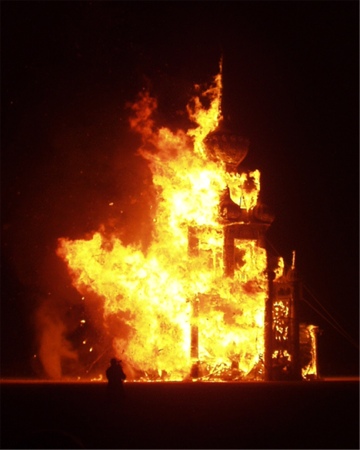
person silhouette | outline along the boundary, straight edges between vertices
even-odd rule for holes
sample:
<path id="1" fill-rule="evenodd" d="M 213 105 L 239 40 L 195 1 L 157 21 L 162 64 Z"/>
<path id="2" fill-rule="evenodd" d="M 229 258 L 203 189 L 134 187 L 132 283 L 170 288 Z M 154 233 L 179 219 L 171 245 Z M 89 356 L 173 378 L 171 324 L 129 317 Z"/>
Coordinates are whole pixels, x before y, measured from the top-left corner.
<path id="1" fill-rule="evenodd" d="M 108 382 L 107 389 L 108 399 L 110 404 L 116 406 L 124 399 L 124 395 L 123 382 L 126 378 L 126 375 L 123 370 L 121 363 L 122 361 L 115 358 L 110 359 L 110 367 L 108 367 L 106 371 L 106 375 Z"/>

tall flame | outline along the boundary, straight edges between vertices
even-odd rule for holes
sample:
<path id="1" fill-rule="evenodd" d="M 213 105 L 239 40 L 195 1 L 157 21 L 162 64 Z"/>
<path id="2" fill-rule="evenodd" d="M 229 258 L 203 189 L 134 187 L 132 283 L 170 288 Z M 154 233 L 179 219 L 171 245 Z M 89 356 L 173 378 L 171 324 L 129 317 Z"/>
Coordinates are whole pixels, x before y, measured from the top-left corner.
<path id="1" fill-rule="evenodd" d="M 104 328 L 115 316 L 120 326 L 113 336 L 113 349 L 131 369 L 130 379 L 150 379 L 183 380 L 190 376 L 192 365 L 197 364 L 202 379 L 241 379 L 252 374 L 260 367 L 264 346 L 264 307 L 267 294 L 266 251 L 257 245 L 256 239 L 235 239 L 235 273 L 233 277 L 224 277 L 224 226 L 219 219 L 219 206 L 224 190 L 229 189 L 231 199 L 241 208 L 248 210 L 256 205 L 260 188 L 260 175 L 257 170 L 249 174 L 228 173 L 223 162 L 209 158 L 204 140 L 207 135 L 216 129 L 221 119 L 221 99 L 222 77 L 219 73 L 209 88 L 192 99 L 187 108 L 189 118 L 197 125 L 186 132 L 182 130 L 173 131 L 164 127 L 157 128 L 152 117 L 158 103 L 147 92 L 140 95 L 138 100 L 132 107 L 130 127 L 142 136 L 142 144 L 139 152 L 148 162 L 157 196 L 152 241 L 145 252 L 138 244 L 125 245 L 117 235 L 106 235 L 101 229 L 88 239 L 72 240 L 65 238 L 59 239 L 58 254 L 67 264 L 75 287 L 83 294 L 90 290 L 102 298 Z M 250 190 L 248 181 L 249 175 L 253 180 Z M 204 100 L 209 104 L 208 108 L 203 107 Z"/>

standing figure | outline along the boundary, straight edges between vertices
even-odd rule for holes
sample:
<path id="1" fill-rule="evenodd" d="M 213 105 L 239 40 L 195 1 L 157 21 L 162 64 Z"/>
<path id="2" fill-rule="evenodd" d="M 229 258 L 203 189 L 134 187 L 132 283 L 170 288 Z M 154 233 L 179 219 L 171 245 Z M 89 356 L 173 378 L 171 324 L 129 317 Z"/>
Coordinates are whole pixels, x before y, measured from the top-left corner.
<path id="1" fill-rule="evenodd" d="M 119 405 L 122 400 L 124 399 L 124 395 L 123 382 L 126 378 L 126 374 L 125 374 L 121 365 L 121 361 L 115 358 L 110 359 L 110 366 L 106 371 L 106 376 L 108 381 L 107 390 L 109 403 L 114 406 Z"/>

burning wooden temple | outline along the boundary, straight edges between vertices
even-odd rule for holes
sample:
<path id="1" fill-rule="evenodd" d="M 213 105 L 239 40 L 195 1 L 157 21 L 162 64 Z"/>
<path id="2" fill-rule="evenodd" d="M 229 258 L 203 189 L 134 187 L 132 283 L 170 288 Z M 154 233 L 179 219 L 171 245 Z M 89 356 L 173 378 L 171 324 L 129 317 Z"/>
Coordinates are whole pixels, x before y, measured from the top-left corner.
<path id="1" fill-rule="evenodd" d="M 283 258 L 269 259 L 265 236 L 275 217 L 260 200 L 260 171 L 241 170 L 241 164 L 248 152 L 249 142 L 230 128 L 222 118 L 221 107 L 222 77 L 220 73 L 209 88 L 197 94 L 187 106 L 188 117 L 195 125 L 186 131 L 157 127 L 152 117 L 158 102 L 144 91 L 132 108 L 130 127 L 143 138 L 138 153 L 148 162 L 156 194 L 152 222 L 152 240 L 146 249 L 136 244 L 123 244 L 120 235 L 105 233 L 101 230 L 82 240 L 59 239 L 58 255 L 67 263 L 74 285 L 88 303 L 89 317 L 94 316 L 101 329 L 112 340 L 112 352 L 122 359 L 129 381 L 195 381 L 294 380 L 317 376 L 316 327 L 299 323 L 298 308 L 301 297 L 301 283 L 295 270 L 295 253 L 290 268 L 285 268 Z M 202 106 L 205 97 L 209 106 Z"/>

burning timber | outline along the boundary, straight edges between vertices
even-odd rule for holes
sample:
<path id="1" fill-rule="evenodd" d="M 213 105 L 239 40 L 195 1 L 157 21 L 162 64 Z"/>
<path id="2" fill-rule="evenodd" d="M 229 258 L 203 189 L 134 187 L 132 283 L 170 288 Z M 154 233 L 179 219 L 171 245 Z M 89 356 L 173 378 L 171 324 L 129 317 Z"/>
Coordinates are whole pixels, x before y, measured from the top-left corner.
<path id="1" fill-rule="evenodd" d="M 264 360 L 260 354 L 259 362 L 244 378 L 259 380 L 301 380 L 303 376 L 316 378 L 317 374 L 317 327 L 298 323 L 297 306 L 301 296 L 301 283 L 297 276 L 295 269 L 295 252 L 290 270 L 286 274 L 284 267 L 280 274 L 279 268 L 272 268 L 267 265 L 269 287 L 265 307 L 265 337 Z M 223 228 L 223 276 L 233 278 L 237 269 L 237 242 L 247 240 L 254 241 L 257 247 L 266 249 L 265 233 L 275 218 L 267 207 L 258 201 L 253 207 L 247 209 L 245 205 L 235 203 L 231 198 L 228 186 L 222 194 L 219 206 L 219 222 Z M 229 173 L 236 173 L 239 165 L 247 155 L 249 142 L 233 132 L 220 121 L 220 126 L 206 137 L 205 144 L 213 157 L 222 159 Z M 192 378 L 201 378 L 201 364 L 198 358 L 199 332 L 197 325 L 191 325 L 191 356 L 193 363 L 191 373 Z M 220 368 L 212 373 L 212 377 L 231 380 L 243 378 L 239 371 L 236 362 L 232 361 L 230 372 Z M 198 255 L 199 241 L 196 236 L 196 231 L 189 229 L 189 252 L 193 255 Z M 195 323 L 199 313 L 199 303 L 197 298 L 192 304 Z M 250 185 L 254 180 L 248 175 L 247 181 Z M 300 327 L 302 332 L 302 347 L 300 341 Z"/>
<path id="2" fill-rule="evenodd" d="M 58 253 L 67 263 L 75 287 L 86 298 L 89 292 L 96 293 L 103 314 L 104 328 L 112 336 L 113 350 L 123 361 L 129 381 L 185 381 L 298 380 L 306 376 L 316 377 L 316 328 L 299 324 L 297 307 L 301 294 L 301 284 L 295 269 L 295 254 L 290 270 L 285 270 L 283 259 L 279 257 L 275 263 L 268 257 L 265 236 L 274 219 L 273 213 L 260 200 L 260 171 L 241 171 L 241 164 L 248 152 L 249 142 L 234 132 L 223 121 L 220 108 L 222 81 L 220 73 L 210 88 L 194 99 L 187 109 L 190 119 L 197 125 L 186 132 L 179 130 L 175 133 L 164 127 L 156 128 L 151 117 L 157 102 L 145 92 L 134 106 L 129 126 L 143 138 L 139 154 L 148 161 L 157 195 L 157 202 L 154 212 L 153 239 L 146 254 L 134 246 L 125 246 L 118 236 L 108 236 L 100 231 L 90 239 L 74 241 L 60 238 Z M 206 97 L 211 107 L 202 108 L 201 97 Z"/>

